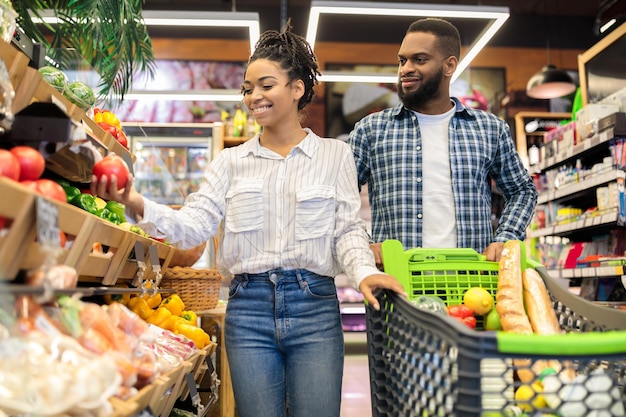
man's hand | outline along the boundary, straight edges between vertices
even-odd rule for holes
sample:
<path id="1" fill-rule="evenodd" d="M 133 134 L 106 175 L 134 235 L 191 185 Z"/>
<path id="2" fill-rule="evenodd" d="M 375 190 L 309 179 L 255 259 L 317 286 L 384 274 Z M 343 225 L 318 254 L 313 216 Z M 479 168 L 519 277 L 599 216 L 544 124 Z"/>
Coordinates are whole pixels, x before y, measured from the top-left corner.
<path id="1" fill-rule="evenodd" d="M 407 295 L 402 285 L 392 275 L 382 274 L 375 274 L 367 276 L 359 285 L 359 290 L 367 301 L 375 310 L 379 310 L 380 306 L 377 299 L 373 294 L 374 291 L 378 289 L 389 289 L 405 297 L 408 296 Z"/>
<path id="2" fill-rule="evenodd" d="M 499 262 L 500 260 L 504 245 L 504 243 L 502 242 L 493 242 L 486 248 L 483 254 L 484 255 L 486 256 L 486 260 L 488 261 L 492 261 Z"/>

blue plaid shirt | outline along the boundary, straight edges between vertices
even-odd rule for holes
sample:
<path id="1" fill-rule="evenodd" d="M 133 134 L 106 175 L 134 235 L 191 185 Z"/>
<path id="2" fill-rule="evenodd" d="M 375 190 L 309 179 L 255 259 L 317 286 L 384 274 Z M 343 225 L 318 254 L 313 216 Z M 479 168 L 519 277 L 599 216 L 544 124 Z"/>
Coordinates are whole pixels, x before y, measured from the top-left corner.
<path id="1" fill-rule="evenodd" d="M 507 123 L 490 113 L 464 107 L 457 99 L 453 98 L 457 108 L 449 126 L 449 149 L 453 191 L 456 208 L 457 234 L 457 247 L 472 248 L 481 254 L 489 244 L 495 241 L 503 242 L 513 239 L 524 239 L 537 202 L 537 191 L 517 152 Z M 423 205 L 422 168 L 422 141 L 417 116 L 401 104 L 367 116 L 358 122 L 350 134 L 348 142 L 353 149 L 358 175 L 359 187 L 367 183 L 372 216 L 372 239 L 377 243 L 391 238 L 401 241 L 406 249 L 422 246 L 422 215 Z M 494 234 L 491 218 L 492 212 L 492 198 L 491 179 L 495 180 L 495 184 L 504 197 L 505 206 L 497 229 Z"/>

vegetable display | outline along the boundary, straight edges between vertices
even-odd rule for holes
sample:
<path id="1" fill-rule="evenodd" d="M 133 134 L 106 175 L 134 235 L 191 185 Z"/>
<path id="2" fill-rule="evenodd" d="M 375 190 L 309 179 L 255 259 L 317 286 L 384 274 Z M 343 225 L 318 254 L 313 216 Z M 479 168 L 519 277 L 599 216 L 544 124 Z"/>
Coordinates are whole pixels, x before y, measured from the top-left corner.
<path id="1" fill-rule="evenodd" d="M 74 81 L 69 83 L 68 83 L 63 91 L 63 95 L 71 102 L 86 111 L 94 105 L 96 101 L 95 95 L 93 90 L 90 86 L 85 83 L 78 81 Z"/>
<path id="2" fill-rule="evenodd" d="M 55 67 L 49 66 L 45 66 L 38 69 L 39 72 L 47 83 L 54 87 L 58 92 L 63 92 L 67 84 L 67 77 L 65 73 L 59 69 Z"/>
<path id="3" fill-rule="evenodd" d="M 160 295 L 148 293 L 137 296 L 131 296 L 127 304 L 128 308 L 149 323 L 185 337 L 193 341 L 197 348 L 204 348 L 210 341 L 210 337 L 202 328 L 197 326 L 197 314 L 190 310 L 185 310 L 185 304 L 178 294 L 172 294 L 163 299 L 157 305 L 156 301 L 160 299 Z"/>

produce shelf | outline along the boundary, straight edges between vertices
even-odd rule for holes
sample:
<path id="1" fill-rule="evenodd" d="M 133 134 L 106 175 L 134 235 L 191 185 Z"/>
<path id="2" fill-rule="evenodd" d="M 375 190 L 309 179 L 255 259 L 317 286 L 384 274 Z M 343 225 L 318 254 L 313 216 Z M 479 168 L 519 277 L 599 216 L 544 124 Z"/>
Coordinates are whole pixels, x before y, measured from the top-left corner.
<path id="1" fill-rule="evenodd" d="M 0 215 L 8 219 L 8 224 L 0 236 L 0 279 L 14 280 L 19 270 L 34 269 L 44 264 L 47 253 L 36 240 L 37 232 L 37 198 L 43 198 L 58 209 L 58 226 L 67 236 L 72 243 L 70 247 L 59 251 L 57 262 L 74 267 L 77 271 L 81 281 L 96 281 L 108 286 L 116 283 L 118 279 L 133 279 L 138 272 L 138 264 L 131 256 L 132 252 L 138 248 L 143 251 L 147 265 L 143 278 L 148 279 L 153 277 L 153 271 L 149 261 L 150 247 L 154 247 L 158 256 L 160 267 L 166 268 L 175 248 L 152 239 L 140 236 L 72 205 L 45 198 L 15 181 L 5 178 L 0 178 Z M 108 255 L 101 255 L 91 250 L 96 242 L 108 248 Z"/>

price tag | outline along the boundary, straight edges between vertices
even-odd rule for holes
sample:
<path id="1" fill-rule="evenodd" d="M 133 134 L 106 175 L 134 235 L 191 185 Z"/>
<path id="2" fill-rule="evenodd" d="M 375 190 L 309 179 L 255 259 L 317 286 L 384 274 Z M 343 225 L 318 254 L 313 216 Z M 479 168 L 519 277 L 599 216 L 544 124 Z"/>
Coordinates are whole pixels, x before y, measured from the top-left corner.
<path id="1" fill-rule="evenodd" d="M 60 233 L 58 215 L 58 206 L 42 197 L 37 197 L 36 204 L 36 212 L 37 238 L 40 245 L 45 247 L 54 248 L 60 248 Z"/>

